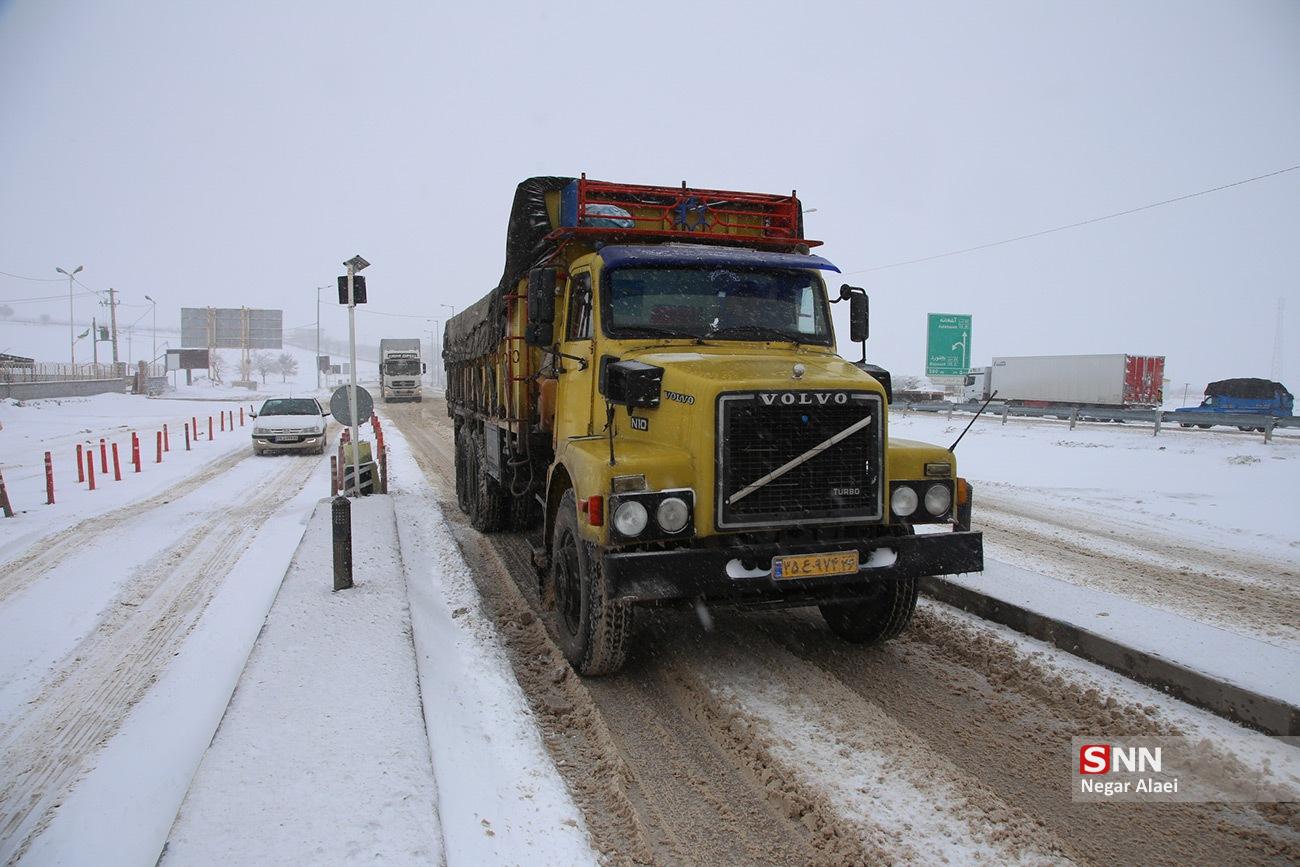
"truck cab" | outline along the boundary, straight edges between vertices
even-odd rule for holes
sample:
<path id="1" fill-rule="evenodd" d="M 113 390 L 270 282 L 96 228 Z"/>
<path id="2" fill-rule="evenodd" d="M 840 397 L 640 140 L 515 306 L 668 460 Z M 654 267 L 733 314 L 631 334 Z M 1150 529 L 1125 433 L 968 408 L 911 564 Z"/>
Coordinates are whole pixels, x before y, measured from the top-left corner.
<path id="1" fill-rule="evenodd" d="M 421 344 L 418 338 L 403 339 L 385 338 L 380 340 L 380 365 L 381 397 L 386 402 L 394 400 L 409 400 L 422 401 L 422 376 L 427 366 L 421 361 Z"/>
<path id="2" fill-rule="evenodd" d="M 866 293 L 852 286 L 827 287 L 836 265 L 807 251 L 796 198 L 775 196 L 790 230 L 774 244 L 767 230 L 781 215 L 744 221 L 742 194 L 610 185 L 604 199 L 579 186 L 566 220 L 562 190 L 552 240 L 558 252 L 528 270 L 497 305 L 507 323 L 487 368 L 470 360 L 484 343 L 482 316 L 492 317 L 491 296 L 447 326 L 449 411 L 457 420 L 458 497 L 478 526 L 496 529 L 536 527 L 544 613 L 568 658 L 585 674 L 610 673 L 623 663 L 633 609 L 645 605 L 818 606 L 833 632 L 855 643 L 888 640 L 906 627 L 915 605 L 920 576 L 982 570 L 982 535 L 969 529 L 970 486 L 957 477 L 955 456 L 940 446 L 888 437 L 888 395 L 879 378 L 837 354 L 831 305 L 849 304 L 853 341 L 866 341 L 869 320 Z M 755 229 L 728 236 L 697 228 L 725 222 Z M 519 510 L 523 494 L 533 495 L 536 509 Z"/>

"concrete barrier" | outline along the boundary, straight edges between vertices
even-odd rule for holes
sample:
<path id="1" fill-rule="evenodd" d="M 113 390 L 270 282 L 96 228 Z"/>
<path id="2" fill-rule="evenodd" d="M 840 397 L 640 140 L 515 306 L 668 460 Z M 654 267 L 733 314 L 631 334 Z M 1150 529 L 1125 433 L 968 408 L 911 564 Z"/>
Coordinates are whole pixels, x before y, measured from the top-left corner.
<path id="1" fill-rule="evenodd" d="M 88 396 L 106 393 L 128 393 L 131 385 L 131 379 L 108 379 L 76 380 L 54 380 L 48 381 L 0 383 L 0 399 L 9 398 L 17 400 Z"/>

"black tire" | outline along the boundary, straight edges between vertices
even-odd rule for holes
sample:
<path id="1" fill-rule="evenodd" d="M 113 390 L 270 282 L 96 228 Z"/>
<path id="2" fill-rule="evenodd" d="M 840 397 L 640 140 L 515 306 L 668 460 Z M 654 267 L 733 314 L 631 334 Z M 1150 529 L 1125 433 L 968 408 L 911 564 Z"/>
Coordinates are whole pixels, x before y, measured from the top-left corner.
<path id="1" fill-rule="evenodd" d="M 1214 426 L 1211 424 L 1198 424 L 1197 427 L 1204 430 L 1209 430 Z"/>
<path id="2" fill-rule="evenodd" d="M 912 619 L 918 597 L 918 583 L 916 578 L 879 581 L 873 587 L 870 596 L 860 601 L 835 603 L 820 605 L 819 609 L 830 630 L 843 640 L 857 644 L 872 644 L 887 641 L 899 635 Z"/>
<path id="3" fill-rule="evenodd" d="M 455 482 L 458 508 L 468 516 L 472 510 L 472 505 L 470 501 L 470 487 L 469 483 L 470 471 L 467 443 L 470 437 L 467 429 L 459 426 L 456 431 L 454 443 L 455 459 Z"/>
<path id="4" fill-rule="evenodd" d="M 1189 429 L 1193 427 L 1194 427 L 1194 425 L 1190 423 L 1180 423 L 1180 427 Z"/>
<path id="5" fill-rule="evenodd" d="M 485 436 L 473 435 L 469 443 L 473 454 L 474 471 L 469 476 L 472 504 L 470 515 L 472 527 L 483 533 L 495 532 L 506 528 L 510 510 L 510 501 L 509 492 L 503 489 L 488 473 Z"/>
<path id="6" fill-rule="evenodd" d="M 623 666 L 628 652 L 633 619 L 632 605 L 609 599 L 609 587 L 603 576 L 598 558 L 592 556 L 591 546 L 578 535 L 576 496 L 569 490 L 561 497 L 552 538 L 551 564 L 547 592 L 543 594 L 543 603 L 551 633 L 567 659 L 580 674 L 594 676 L 616 673 Z"/>

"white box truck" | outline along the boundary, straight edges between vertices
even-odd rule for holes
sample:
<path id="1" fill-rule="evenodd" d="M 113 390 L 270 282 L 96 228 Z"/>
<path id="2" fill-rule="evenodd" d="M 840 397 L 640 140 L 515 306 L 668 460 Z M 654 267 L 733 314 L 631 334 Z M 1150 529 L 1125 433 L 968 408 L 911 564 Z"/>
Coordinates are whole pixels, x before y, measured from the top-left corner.
<path id="1" fill-rule="evenodd" d="M 421 378 L 426 368 L 421 359 L 421 341 L 417 338 L 386 338 L 380 340 L 380 366 L 381 398 L 386 402 L 393 400 L 422 400 Z"/>
<path id="2" fill-rule="evenodd" d="M 1069 407 L 1144 408 L 1159 407 L 1162 402 L 1164 357 L 1121 354 L 1097 354 L 1090 355 L 995 357 L 990 367 L 972 369 L 966 377 L 964 395 L 968 401 L 982 401 L 995 391 L 999 400 L 1015 405 L 1050 407 L 1055 406 Z"/>

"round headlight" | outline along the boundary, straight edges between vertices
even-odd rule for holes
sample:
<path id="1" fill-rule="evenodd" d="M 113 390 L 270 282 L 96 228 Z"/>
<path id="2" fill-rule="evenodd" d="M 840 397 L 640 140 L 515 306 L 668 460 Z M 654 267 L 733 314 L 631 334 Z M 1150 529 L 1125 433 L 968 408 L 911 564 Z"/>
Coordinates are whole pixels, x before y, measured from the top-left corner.
<path id="1" fill-rule="evenodd" d="M 617 507 L 613 519 L 614 526 L 621 535 L 628 537 L 634 537 L 642 533 L 648 524 L 648 513 L 644 505 L 635 501 L 627 501 L 622 503 Z"/>
<path id="2" fill-rule="evenodd" d="M 951 493 L 948 487 L 942 484 L 933 484 L 927 489 L 924 499 L 924 504 L 927 512 L 931 515 L 936 517 L 945 514 L 951 506 Z"/>
<path id="3" fill-rule="evenodd" d="M 677 533 L 684 529 L 689 517 L 689 510 L 687 505 L 681 498 L 669 497 L 661 501 L 657 509 L 656 519 L 660 528 L 669 533 Z"/>
<path id="4" fill-rule="evenodd" d="M 905 485 L 901 485 L 895 488 L 891 496 L 891 510 L 900 517 L 907 517 L 915 512 L 919 504 L 918 496 L 913 488 Z"/>

